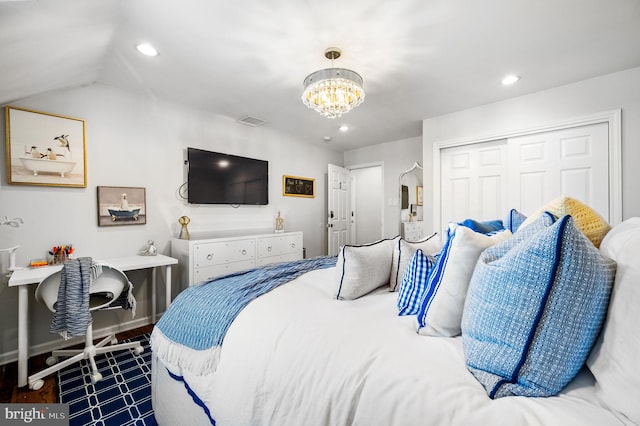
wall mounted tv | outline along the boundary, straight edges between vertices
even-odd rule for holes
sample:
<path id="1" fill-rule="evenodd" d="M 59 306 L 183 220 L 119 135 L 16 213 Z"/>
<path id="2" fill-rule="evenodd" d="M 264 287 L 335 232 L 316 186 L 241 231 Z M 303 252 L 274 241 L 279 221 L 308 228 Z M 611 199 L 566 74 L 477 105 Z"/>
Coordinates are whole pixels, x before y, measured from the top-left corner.
<path id="1" fill-rule="evenodd" d="M 188 191 L 187 201 L 192 204 L 220 204 L 243 205 L 268 205 L 268 161 L 203 150 L 189 147 L 187 151 L 188 177 L 187 187 Z"/>

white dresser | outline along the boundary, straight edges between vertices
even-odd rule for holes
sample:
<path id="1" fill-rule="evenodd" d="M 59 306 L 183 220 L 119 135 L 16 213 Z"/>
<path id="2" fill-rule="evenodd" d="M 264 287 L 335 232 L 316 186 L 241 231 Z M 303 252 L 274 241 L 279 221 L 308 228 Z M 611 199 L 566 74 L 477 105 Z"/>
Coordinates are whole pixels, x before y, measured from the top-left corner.
<path id="1" fill-rule="evenodd" d="M 415 221 L 413 222 L 403 222 L 401 231 L 402 231 L 401 237 L 407 241 L 415 242 L 420 240 L 426 236 L 425 229 L 423 221 Z"/>
<path id="2" fill-rule="evenodd" d="M 272 263 L 297 260 L 303 258 L 303 232 L 288 232 L 287 233 L 271 234 L 247 235 L 230 237 L 210 238 L 185 240 L 175 238 L 171 240 L 171 255 L 179 260 L 181 273 L 181 284 L 187 283 L 191 286 L 214 277 Z"/>

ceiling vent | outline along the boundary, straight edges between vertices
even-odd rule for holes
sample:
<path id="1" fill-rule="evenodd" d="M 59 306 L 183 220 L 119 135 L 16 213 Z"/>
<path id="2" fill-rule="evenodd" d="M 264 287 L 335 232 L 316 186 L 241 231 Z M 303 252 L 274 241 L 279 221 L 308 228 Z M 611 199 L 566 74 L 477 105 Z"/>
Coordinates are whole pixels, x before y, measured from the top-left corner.
<path id="1" fill-rule="evenodd" d="M 246 115 L 236 121 L 240 122 L 239 123 L 253 127 L 258 127 L 263 125 L 267 121 L 254 117 Z"/>

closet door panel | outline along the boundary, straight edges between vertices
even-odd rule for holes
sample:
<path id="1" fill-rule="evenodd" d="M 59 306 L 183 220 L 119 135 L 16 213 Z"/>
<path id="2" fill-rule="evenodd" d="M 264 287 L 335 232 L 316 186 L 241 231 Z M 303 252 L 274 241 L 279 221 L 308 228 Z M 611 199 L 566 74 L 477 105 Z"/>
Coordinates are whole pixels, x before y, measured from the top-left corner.
<path id="1" fill-rule="evenodd" d="M 501 140 L 443 149 L 441 153 L 441 218 L 440 231 L 445 230 L 451 221 L 461 221 L 467 218 L 472 218 L 478 220 L 490 220 L 503 218 L 506 207 L 506 163 L 507 159 L 506 150 L 506 140 Z"/>
<path id="2" fill-rule="evenodd" d="M 543 204 L 561 195 L 571 196 L 591 206 L 609 221 L 608 174 L 608 161 L 601 160 L 608 157 L 608 124 L 602 123 L 512 138 L 508 139 L 509 173 L 509 195 L 508 204 L 518 209 L 526 215 L 530 215 Z"/>

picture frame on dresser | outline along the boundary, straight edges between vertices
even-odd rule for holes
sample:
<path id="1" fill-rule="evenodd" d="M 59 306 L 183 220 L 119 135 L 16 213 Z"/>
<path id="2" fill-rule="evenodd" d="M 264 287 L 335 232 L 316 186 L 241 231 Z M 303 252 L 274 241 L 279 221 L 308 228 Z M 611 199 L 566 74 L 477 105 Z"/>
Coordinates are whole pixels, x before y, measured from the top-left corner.
<path id="1" fill-rule="evenodd" d="M 423 186 L 417 186 L 416 189 L 416 204 L 419 206 L 423 206 Z"/>
<path id="2" fill-rule="evenodd" d="M 12 106 L 5 106 L 7 183 L 11 184 L 64 187 L 87 187 L 86 132 L 86 120 Z"/>

